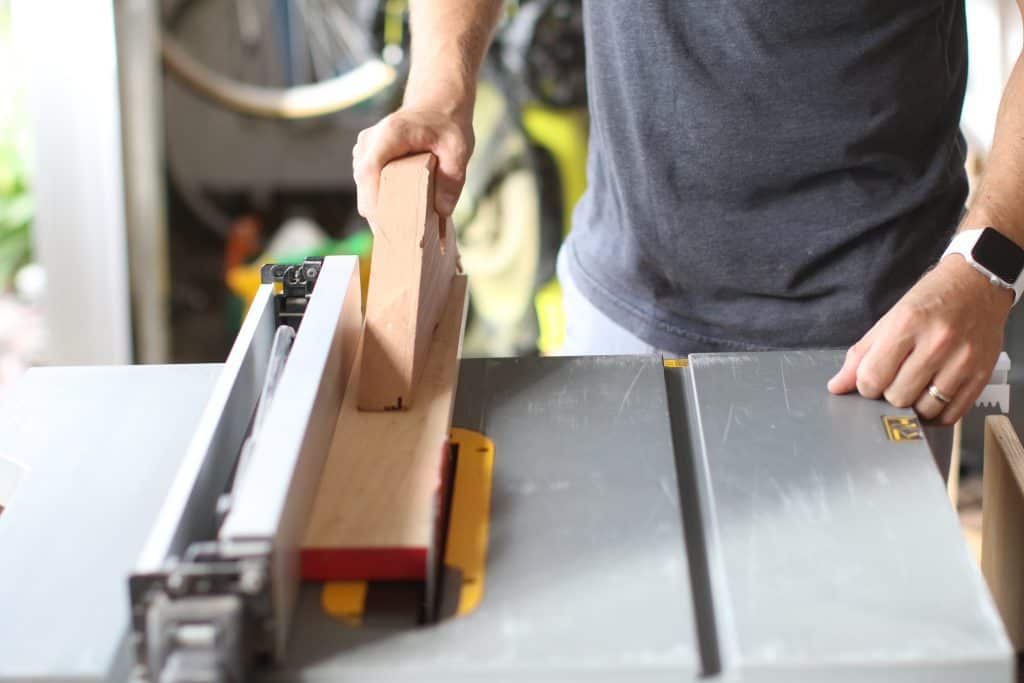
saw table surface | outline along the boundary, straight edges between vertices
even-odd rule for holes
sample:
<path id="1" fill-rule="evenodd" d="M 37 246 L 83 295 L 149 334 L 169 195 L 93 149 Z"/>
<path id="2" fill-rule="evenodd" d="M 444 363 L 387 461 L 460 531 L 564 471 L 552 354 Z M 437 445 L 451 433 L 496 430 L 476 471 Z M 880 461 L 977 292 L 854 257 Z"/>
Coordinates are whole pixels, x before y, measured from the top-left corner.
<path id="1" fill-rule="evenodd" d="M 210 365 L 36 368 L 26 374 L 0 404 L 0 449 L 27 466 L 27 474 L 15 492 L 11 506 L 0 517 L 0 681 L 96 681 L 123 678 L 131 666 L 126 641 L 129 610 L 127 580 L 184 453 L 221 365 Z"/>
<path id="2" fill-rule="evenodd" d="M 888 441 L 881 417 L 911 415 L 880 402 L 828 395 L 823 385 L 842 360 L 834 351 L 692 356 L 690 368 L 663 368 L 658 357 L 535 358 L 462 361 L 453 424 L 485 433 L 496 443 L 489 541 L 484 593 L 476 612 L 426 628 L 350 627 L 324 614 L 318 584 L 303 586 L 284 664 L 260 676 L 271 681 L 642 680 L 1010 682 L 1013 664 L 1008 643 L 976 567 L 972 563 L 925 441 Z M 128 662 L 107 660 L 121 650 L 128 627 L 126 578 L 211 387 L 217 366 L 34 371 L 7 400 L 15 409 L 0 418 L 2 442 L 35 452 L 31 471 L 0 520 L 0 605 L 15 619 L 0 619 L 0 680 L 121 679 Z"/>
<path id="3" fill-rule="evenodd" d="M 661 358 L 645 357 L 626 361 L 616 359 L 463 361 L 453 424 L 486 433 L 496 446 L 487 571 L 482 605 L 474 613 L 422 629 L 349 628 L 322 612 L 318 586 L 308 585 L 301 596 L 286 668 L 269 674 L 268 680 L 376 681 L 509 680 L 575 680 L 579 678 L 692 680 L 700 668 L 679 505 Z"/>
<path id="4" fill-rule="evenodd" d="M 973 566 L 926 441 L 888 441 L 881 416 L 913 416 L 881 402 L 828 395 L 824 384 L 842 362 L 841 352 L 692 355 L 690 368 L 667 369 L 654 357 L 536 358 L 462 361 L 454 424 L 488 434 L 496 446 L 490 544 L 483 600 L 477 612 L 424 629 L 351 628 L 323 614 L 318 586 L 303 588 L 286 666 L 266 676 L 272 681 L 669 680 L 815 681 L 1008 682 L 1012 677 L 1011 652 L 978 570 Z"/>
<path id="5" fill-rule="evenodd" d="M 987 595 L 981 574 L 968 553 L 942 480 L 924 440 L 890 441 L 881 417 L 913 417 L 913 412 L 854 395 L 832 396 L 823 387 L 842 362 L 842 354 L 830 352 L 789 352 L 762 354 L 692 355 L 688 375 L 676 375 L 688 385 L 694 435 L 691 451 L 706 479 L 711 506 L 703 522 L 710 538 L 705 552 L 712 567 L 723 667 L 741 670 L 743 681 L 793 681 L 801 674 L 813 680 L 875 680 L 883 666 L 885 681 L 1010 681 L 1012 668 L 1002 626 Z"/>

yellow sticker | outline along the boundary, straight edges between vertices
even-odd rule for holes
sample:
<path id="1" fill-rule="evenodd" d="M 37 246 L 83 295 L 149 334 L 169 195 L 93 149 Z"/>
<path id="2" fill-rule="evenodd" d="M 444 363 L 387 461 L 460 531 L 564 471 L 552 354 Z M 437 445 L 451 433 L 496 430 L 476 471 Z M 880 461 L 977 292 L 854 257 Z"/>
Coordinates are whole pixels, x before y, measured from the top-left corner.
<path id="1" fill-rule="evenodd" d="M 663 361 L 663 366 L 666 368 L 683 368 L 688 366 L 688 358 L 664 358 Z"/>
<path id="2" fill-rule="evenodd" d="M 902 416 L 882 416 L 883 424 L 888 438 L 893 441 L 906 441 L 921 440 L 923 436 L 921 425 L 917 417 L 910 415 Z"/>

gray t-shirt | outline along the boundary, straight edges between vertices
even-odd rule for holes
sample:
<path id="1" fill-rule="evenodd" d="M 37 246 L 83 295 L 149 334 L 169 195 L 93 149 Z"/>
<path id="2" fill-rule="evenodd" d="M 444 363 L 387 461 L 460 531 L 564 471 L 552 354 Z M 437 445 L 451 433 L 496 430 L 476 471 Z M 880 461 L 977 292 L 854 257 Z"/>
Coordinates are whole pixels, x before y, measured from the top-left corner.
<path id="1" fill-rule="evenodd" d="M 938 259 L 963 209 L 967 186 L 963 167 L 965 146 L 958 129 L 966 78 L 966 42 L 963 0 L 844 0 L 836 3 L 801 0 L 585 0 L 591 132 L 587 191 L 577 207 L 568 246 L 569 265 L 576 284 L 598 308 L 651 345 L 675 352 L 845 345 L 857 340 Z"/>

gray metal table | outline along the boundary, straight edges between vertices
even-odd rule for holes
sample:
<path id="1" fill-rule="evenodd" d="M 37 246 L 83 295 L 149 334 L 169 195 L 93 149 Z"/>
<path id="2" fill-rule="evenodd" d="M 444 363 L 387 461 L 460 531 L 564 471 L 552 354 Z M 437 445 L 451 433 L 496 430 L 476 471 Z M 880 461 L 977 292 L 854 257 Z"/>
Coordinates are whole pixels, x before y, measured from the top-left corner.
<path id="1" fill-rule="evenodd" d="M 0 681 L 102 680 L 124 678 L 130 666 L 125 645 L 129 612 L 126 578 L 133 567 L 191 435 L 220 365 L 32 368 L 0 406 L 0 442 L 4 451 L 30 468 L 0 522 Z"/>
<path id="2" fill-rule="evenodd" d="M 484 598 L 477 613 L 421 630 L 349 627 L 324 615 L 316 586 L 304 588 L 286 665 L 267 680 L 697 680 L 702 674 L 728 681 L 1011 681 L 1013 660 L 1000 623 L 966 548 L 926 441 L 889 442 L 880 416 L 913 414 L 854 396 L 832 397 L 823 388 L 842 360 L 835 351 L 692 356 L 690 369 L 663 369 L 659 359 L 634 357 L 463 361 L 455 424 L 486 433 L 496 443 L 493 523 Z"/>
<path id="3" fill-rule="evenodd" d="M 486 433 L 496 444 L 490 544 L 483 602 L 475 613 L 426 628 L 349 627 L 323 613 L 318 585 L 303 587 L 285 665 L 264 674 L 265 680 L 631 680 L 854 681 L 1011 681 L 1011 652 L 979 574 L 971 562 L 925 441 L 890 442 L 881 427 L 881 414 L 909 414 L 857 397 L 830 397 L 822 387 L 841 359 L 835 352 L 693 356 L 690 369 L 666 369 L 653 357 L 468 360 L 461 367 L 455 424 Z M 122 678 L 127 668 L 122 642 L 128 626 L 125 580 L 194 425 L 217 367 L 36 370 L 7 403 L 0 424 L 3 443 L 35 451 L 33 470 L 0 522 L 0 604 L 18 619 L 0 620 L 0 681 Z"/>

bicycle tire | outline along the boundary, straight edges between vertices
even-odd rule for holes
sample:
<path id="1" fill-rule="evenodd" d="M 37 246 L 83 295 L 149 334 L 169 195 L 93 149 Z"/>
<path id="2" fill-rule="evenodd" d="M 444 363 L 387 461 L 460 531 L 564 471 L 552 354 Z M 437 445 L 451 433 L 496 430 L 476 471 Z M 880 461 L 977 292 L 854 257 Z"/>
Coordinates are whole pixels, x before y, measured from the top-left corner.
<path id="1" fill-rule="evenodd" d="M 285 88 L 269 88 L 240 82 L 213 71 L 191 56 L 177 40 L 165 33 L 161 40 L 161 52 L 163 60 L 172 74 L 195 91 L 234 111 L 260 117 L 292 120 L 319 117 L 343 111 L 365 102 L 382 93 L 397 82 L 397 74 L 394 68 L 380 60 L 369 61 L 342 75 L 322 82 Z"/>

